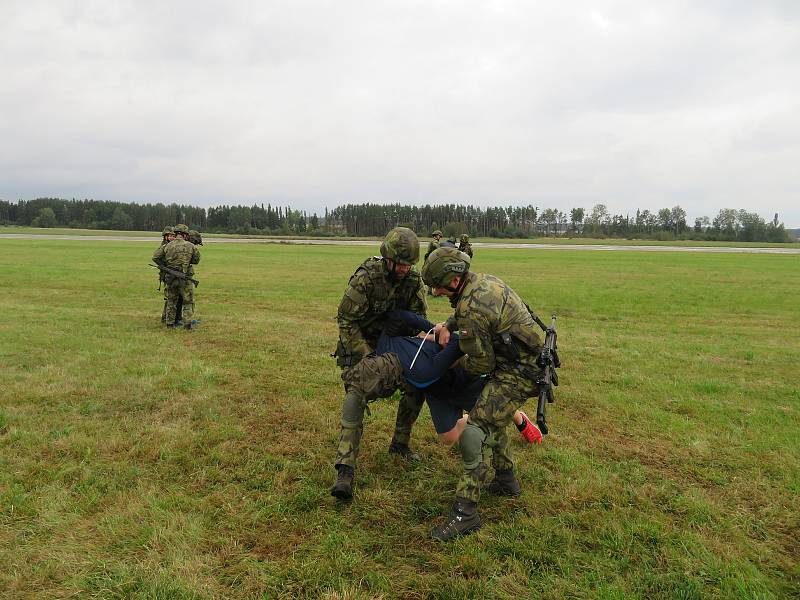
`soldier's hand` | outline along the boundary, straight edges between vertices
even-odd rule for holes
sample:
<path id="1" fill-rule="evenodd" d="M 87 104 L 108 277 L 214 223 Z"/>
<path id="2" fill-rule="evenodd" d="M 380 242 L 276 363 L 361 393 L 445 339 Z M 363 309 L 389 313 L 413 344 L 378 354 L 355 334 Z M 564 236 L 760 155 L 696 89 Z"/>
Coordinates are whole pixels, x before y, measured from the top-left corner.
<path id="1" fill-rule="evenodd" d="M 438 323 L 435 327 L 435 331 L 439 344 L 443 347 L 447 345 L 449 341 L 450 337 L 450 331 L 446 328 L 444 323 Z"/>

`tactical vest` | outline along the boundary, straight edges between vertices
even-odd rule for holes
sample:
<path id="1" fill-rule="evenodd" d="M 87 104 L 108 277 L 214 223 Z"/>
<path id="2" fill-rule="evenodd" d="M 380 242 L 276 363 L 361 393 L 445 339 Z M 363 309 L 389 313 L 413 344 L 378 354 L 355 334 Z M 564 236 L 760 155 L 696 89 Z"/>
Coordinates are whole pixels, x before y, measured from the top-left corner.
<path id="1" fill-rule="evenodd" d="M 385 321 L 385 314 L 394 308 L 409 309 L 413 298 L 420 286 L 420 275 L 415 271 L 409 271 L 405 278 L 394 285 L 386 279 L 382 257 L 371 257 L 358 267 L 351 278 L 356 276 L 360 272 L 365 272 L 369 279 L 371 292 L 368 297 L 369 307 L 368 316 L 359 324 L 365 337 L 373 347 L 376 343 Z"/>

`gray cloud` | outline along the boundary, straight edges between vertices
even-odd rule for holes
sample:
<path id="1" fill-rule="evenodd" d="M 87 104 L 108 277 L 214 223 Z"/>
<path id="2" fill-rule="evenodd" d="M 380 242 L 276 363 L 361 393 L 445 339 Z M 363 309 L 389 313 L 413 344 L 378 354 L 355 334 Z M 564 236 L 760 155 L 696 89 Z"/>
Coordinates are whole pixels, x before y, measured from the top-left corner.
<path id="1" fill-rule="evenodd" d="M 528 203 L 565 210 L 602 202 L 614 213 L 681 204 L 691 216 L 714 216 L 719 208 L 732 207 L 779 215 L 789 225 L 800 225 L 796 164 L 800 158 L 798 3 L 792 2 L 572 2 L 558 7 L 520 1 L 402 1 L 182 2 L 6 2 L 0 6 L 0 137 L 0 198 L 11 199 L 49 195 L 147 202 L 228 203 L 279 202 L 314 211 L 343 202 L 462 202 L 482 205 Z"/>

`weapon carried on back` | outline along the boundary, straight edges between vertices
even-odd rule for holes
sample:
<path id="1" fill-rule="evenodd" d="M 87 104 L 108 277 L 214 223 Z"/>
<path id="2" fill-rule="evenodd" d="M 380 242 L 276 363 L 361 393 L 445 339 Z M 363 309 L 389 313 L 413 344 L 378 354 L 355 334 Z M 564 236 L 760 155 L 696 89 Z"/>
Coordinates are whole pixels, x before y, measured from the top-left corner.
<path id="1" fill-rule="evenodd" d="M 561 366 L 557 351 L 556 313 L 552 313 L 552 321 L 550 327 L 546 326 L 539 317 L 528 309 L 532 317 L 545 333 L 545 340 L 538 361 L 541 370 L 537 380 L 540 390 L 538 401 L 536 423 L 543 435 L 548 434 L 548 428 L 546 422 L 546 405 L 554 401 L 553 387 L 558 385 L 558 376 L 555 370 Z"/>
<path id="2" fill-rule="evenodd" d="M 190 276 L 185 273 L 160 265 L 149 263 L 149 266 L 159 269 L 162 273 L 167 275 L 171 275 L 179 279 L 187 281 L 191 281 L 195 286 L 199 286 L 199 281 L 190 277 Z"/>

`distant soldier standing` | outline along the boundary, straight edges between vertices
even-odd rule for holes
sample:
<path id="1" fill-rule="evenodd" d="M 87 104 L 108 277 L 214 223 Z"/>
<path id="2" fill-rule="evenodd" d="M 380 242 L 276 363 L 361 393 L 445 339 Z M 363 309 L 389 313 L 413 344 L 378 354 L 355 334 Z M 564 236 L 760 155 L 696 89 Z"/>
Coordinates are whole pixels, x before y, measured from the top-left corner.
<path id="1" fill-rule="evenodd" d="M 433 252 L 440 247 L 440 243 L 443 236 L 443 232 L 439 230 L 435 230 L 432 234 L 432 239 L 429 243 L 426 254 L 424 256 L 423 262 L 427 260 L 429 255 Z M 428 288 L 428 294 L 433 295 L 432 289 Z"/>
<path id="2" fill-rule="evenodd" d="M 331 494 L 342 499 L 351 499 L 354 470 L 360 446 L 366 400 L 348 385 L 350 372 L 365 357 L 373 354 L 379 337 L 387 319 L 387 313 L 396 308 L 408 310 L 421 316 L 426 317 L 426 303 L 421 277 L 412 267 L 419 259 L 419 241 L 415 233 L 408 228 L 396 227 L 388 233 L 380 248 L 381 257 L 368 258 L 352 275 L 338 309 L 339 341 L 336 351 L 337 363 L 341 368 L 346 394 L 343 404 L 341 426 L 335 462 L 338 475 L 336 482 L 331 489 Z M 404 390 L 399 403 L 394 434 L 389 449 L 389 454 L 396 454 L 408 460 L 418 460 L 418 456 L 409 446 L 411 431 L 425 400 L 420 392 Z M 390 394 L 394 390 L 384 390 Z"/>
<path id="3" fill-rule="evenodd" d="M 200 253 L 196 246 L 187 241 L 188 229 L 187 225 L 177 225 L 175 229 L 176 239 L 161 247 L 153 255 L 153 261 L 158 265 L 164 266 L 188 275 L 191 265 L 198 264 L 200 260 Z M 180 317 L 185 329 L 191 329 L 192 316 L 194 303 L 193 296 L 194 286 L 192 282 L 167 273 L 164 275 L 167 293 L 166 321 L 167 327 L 173 328 L 177 325 L 175 317 Z M 182 302 L 181 315 L 177 315 L 178 302 L 180 298 Z"/>
<path id="4" fill-rule="evenodd" d="M 203 245 L 201 234 L 195 230 L 189 230 L 187 240 L 195 246 L 199 246 Z M 194 290 L 194 284 L 192 284 L 192 313 L 193 315 L 196 308 L 196 304 Z M 190 264 L 188 274 L 190 277 L 194 278 L 194 270 L 193 265 Z M 182 300 L 179 299 L 179 306 L 176 314 L 180 315 L 182 311 Z"/>
<path id="5" fill-rule="evenodd" d="M 164 303 L 162 311 L 161 321 L 165 323 L 166 322 L 167 302 L 167 289 L 164 278 L 164 273 L 159 271 L 159 289 L 164 285 Z M 162 241 L 159 248 L 162 248 L 175 239 L 174 227 L 168 226 L 164 228 L 162 235 Z"/>
<path id="6" fill-rule="evenodd" d="M 426 254 L 424 256 L 424 261 L 427 260 L 428 256 L 437 249 L 439 248 L 440 244 L 443 234 L 440 230 L 435 230 L 432 234 L 432 239 L 429 243 Z"/>
<path id="7" fill-rule="evenodd" d="M 462 234 L 460 238 L 460 243 L 458 248 L 460 251 L 466 253 L 471 259 L 473 256 L 472 246 L 469 242 L 469 236 L 466 234 Z"/>
<path id="8" fill-rule="evenodd" d="M 469 272 L 470 257 L 454 248 L 440 248 L 431 255 L 421 270 L 425 283 L 433 287 L 435 294 L 448 296 L 455 311 L 445 324 L 436 325 L 440 343 L 447 343 L 450 331 L 458 331 L 460 348 L 467 356 L 463 367 L 470 376 L 487 376 L 487 382 L 468 418 L 460 440 L 464 470 L 456 489 L 456 499 L 446 522 L 432 531 L 433 539 L 445 541 L 480 529 L 480 520 L 477 510 L 481 487 L 487 476 L 488 468 L 483 459 L 485 447 L 492 447 L 492 466 L 495 471 L 495 478 L 488 486 L 488 492 L 500 495 L 517 496 L 522 492 L 515 474 L 506 431 L 515 413 L 527 399 L 538 395 L 539 389 L 537 382 L 540 371 L 537 361 L 541 351 L 541 343 L 534 320 L 525 303 L 509 286 L 494 276 Z"/>

